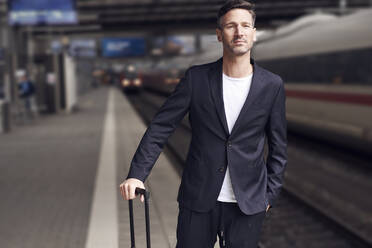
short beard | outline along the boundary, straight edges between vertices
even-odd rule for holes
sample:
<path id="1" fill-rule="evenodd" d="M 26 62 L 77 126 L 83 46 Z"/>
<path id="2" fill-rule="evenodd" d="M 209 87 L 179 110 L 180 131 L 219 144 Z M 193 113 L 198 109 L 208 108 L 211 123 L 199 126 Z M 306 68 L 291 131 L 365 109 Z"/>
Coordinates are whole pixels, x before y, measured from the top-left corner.
<path id="1" fill-rule="evenodd" d="M 251 50 L 252 46 L 244 47 L 245 48 L 241 47 L 235 47 L 235 48 L 231 45 L 232 46 L 228 45 L 226 47 L 230 52 L 236 56 L 242 56 L 246 54 Z"/>
<path id="2" fill-rule="evenodd" d="M 222 35 L 222 38 L 225 49 L 227 49 L 233 54 L 236 56 L 242 56 L 248 53 L 251 49 L 253 45 L 253 44 L 248 45 L 247 41 L 244 40 L 244 43 L 245 41 L 247 45 L 246 47 L 245 45 L 243 50 L 241 46 L 237 47 L 234 47 L 233 42 L 238 39 L 234 39 L 230 42 L 224 42 L 226 41 Z"/>
<path id="3" fill-rule="evenodd" d="M 233 53 L 234 55 L 238 56 L 242 56 L 249 52 L 250 50 L 250 48 L 244 49 L 238 49 L 230 48 L 230 49 Z"/>

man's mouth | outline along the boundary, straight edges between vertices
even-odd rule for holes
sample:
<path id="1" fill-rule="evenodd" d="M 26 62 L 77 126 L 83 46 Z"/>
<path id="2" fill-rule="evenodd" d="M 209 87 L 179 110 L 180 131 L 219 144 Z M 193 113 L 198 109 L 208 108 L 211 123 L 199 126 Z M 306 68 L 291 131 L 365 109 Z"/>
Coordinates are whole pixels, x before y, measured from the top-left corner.
<path id="1" fill-rule="evenodd" d="M 235 40 L 233 43 L 235 44 L 244 43 L 246 42 L 243 40 Z"/>

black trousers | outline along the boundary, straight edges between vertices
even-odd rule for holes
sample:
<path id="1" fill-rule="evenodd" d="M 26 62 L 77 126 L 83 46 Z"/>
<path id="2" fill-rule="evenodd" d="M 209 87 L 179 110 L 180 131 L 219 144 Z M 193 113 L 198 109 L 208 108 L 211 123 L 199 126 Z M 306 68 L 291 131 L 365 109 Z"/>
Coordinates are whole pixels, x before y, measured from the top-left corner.
<path id="1" fill-rule="evenodd" d="M 246 215 L 242 212 L 236 203 L 217 202 L 216 205 L 211 211 L 204 213 L 196 212 L 179 206 L 179 212 L 177 230 L 177 243 L 176 248 L 213 248 L 218 235 L 220 247 L 229 248 L 257 248 L 261 231 L 262 224 L 266 215 L 266 211 L 261 212 L 253 215 Z"/>

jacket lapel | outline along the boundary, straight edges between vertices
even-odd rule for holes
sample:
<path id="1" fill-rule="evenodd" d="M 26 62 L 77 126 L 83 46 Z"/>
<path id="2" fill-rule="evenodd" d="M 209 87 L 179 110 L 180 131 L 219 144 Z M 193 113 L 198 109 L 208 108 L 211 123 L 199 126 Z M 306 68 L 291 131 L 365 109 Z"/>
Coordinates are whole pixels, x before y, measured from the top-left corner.
<path id="1" fill-rule="evenodd" d="M 222 76 L 222 58 L 220 58 L 211 68 L 209 71 L 209 87 L 211 91 L 212 98 L 215 104 L 217 112 L 217 114 L 220 120 L 225 132 L 228 137 L 230 135 L 229 134 L 226 117 L 225 112 L 223 99 Z"/>
<path id="2" fill-rule="evenodd" d="M 240 112 L 238 117 L 230 134 L 229 134 L 226 116 L 224 106 L 223 96 L 222 75 L 222 68 L 223 62 L 221 57 L 211 68 L 209 72 L 209 84 L 211 92 L 212 97 L 216 107 L 217 113 L 225 132 L 227 136 L 231 136 L 236 132 L 239 127 L 242 120 L 246 114 L 257 95 L 262 87 L 262 69 L 251 59 L 253 66 L 253 73 L 251 85 L 249 93 Z"/>
<path id="3" fill-rule="evenodd" d="M 263 78 L 262 69 L 255 63 L 253 59 L 251 59 L 253 66 L 253 73 L 251 85 L 248 95 L 242 108 L 235 123 L 230 135 L 234 135 L 237 131 L 240 126 L 242 120 L 247 113 L 247 112 L 252 104 L 256 98 L 257 95 L 259 95 L 260 90 L 263 86 Z"/>

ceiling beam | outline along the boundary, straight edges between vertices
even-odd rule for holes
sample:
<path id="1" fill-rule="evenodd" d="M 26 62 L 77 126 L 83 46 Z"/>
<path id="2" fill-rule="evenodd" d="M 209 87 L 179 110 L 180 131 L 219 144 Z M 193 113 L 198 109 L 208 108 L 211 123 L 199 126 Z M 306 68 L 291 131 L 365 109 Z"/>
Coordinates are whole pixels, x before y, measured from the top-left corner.
<path id="1" fill-rule="evenodd" d="M 79 16 L 79 24 L 76 26 L 72 25 L 54 26 L 52 28 L 38 27 L 33 28 L 33 32 L 37 35 L 51 34 L 53 28 L 56 34 L 71 34 L 97 32 L 108 30 L 113 32 L 126 30 L 130 31 L 135 30 L 147 31 L 160 30 L 170 31 L 174 29 L 190 30 L 196 27 L 208 29 L 215 29 L 216 15 L 218 10 L 225 0 L 214 0 L 212 1 L 200 0 L 156 2 L 150 1 L 145 2 L 133 1 L 130 3 L 107 1 L 85 1 L 79 0 L 77 5 Z M 321 8 L 322 9 L 334 9 L 338 7 L 339 1 L 331 0 L 303 0 L 305 1 L 291 0 L 276 1 L 270 0 L 262 0 L 256 1 L 256 12 L 258 17 L 256 25 L 259 27 L 274 25 L 272 20 L 279 21 L 288 21 L 307 13 L 310 10 Z M 355 7 L 370 6 L 370 0 L 356 0 L 348 2 L 348 6 Z"/>

